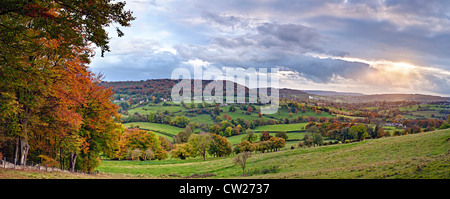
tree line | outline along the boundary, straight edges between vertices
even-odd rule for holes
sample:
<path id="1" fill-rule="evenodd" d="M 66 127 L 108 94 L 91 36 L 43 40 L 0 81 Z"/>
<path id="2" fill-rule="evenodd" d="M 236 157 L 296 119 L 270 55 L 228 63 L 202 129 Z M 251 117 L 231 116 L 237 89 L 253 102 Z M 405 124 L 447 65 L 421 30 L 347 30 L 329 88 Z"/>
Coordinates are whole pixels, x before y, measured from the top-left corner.
<path id="1" fill-rule="evenodd" d="M 110 0 L 76 1 L 63 0 L 49 1 L 38 0 L 34 1 L 13 0 L 0 2 L 0 79 L 0 156 L 13 157 L 15 162 L 23 165 L 29 160 L 36 162 L 50 161 L 57 162 L 65 168 L 76 169 L 91 173 L 100 161 L 98 156 L 102 153 L 112 153 L 116 146 L 110 144 L 119 137 L 118 126 L 115 120 L 119 118 L 117 114 L 117 106 L 111 103 L 112 91 L 99 86 L 102 77 L 91 72 L 88 66 L 94 54 L 93 44 L 100 48 L 102 55 L 109 50 L 109 37 L 104 28 L 114 23 L 118 26 L 128 26 L 134 18 L 131 11 L 124 11 L 125 2 L 112 3 Z M 117 27 L 117 35 L 123 36 L 123 32 Z"/>

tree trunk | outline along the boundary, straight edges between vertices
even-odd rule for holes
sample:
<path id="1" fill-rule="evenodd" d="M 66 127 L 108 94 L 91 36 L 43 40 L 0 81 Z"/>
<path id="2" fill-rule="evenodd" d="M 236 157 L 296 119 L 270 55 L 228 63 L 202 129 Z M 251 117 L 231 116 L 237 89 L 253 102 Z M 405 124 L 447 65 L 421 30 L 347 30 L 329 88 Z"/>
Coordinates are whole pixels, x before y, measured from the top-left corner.
<path id="1" fill-rule="evenodd" d="M 76 162 L 76 161 L 78 154 L 73 152 L 71 152 L 70 157 L 70 171 L 73 172 L 75 171 L 75 168 L 74 170 Z"/>
<path id="2" fill-rule="evenodd" d="M 19 143 L 19 138 L 17 138 L 16 141 L 15 151 L 14 156 L 14 166 L 17 162 L 18 157 Z"/>
<path id="3" fill-rule="evenodd" d="M 25 165 L 26 164 L 27 156 L 28 152 L 30 148 L 30 146 L 28 142 L 28 138 L 26 132 L 25 135 L 19 137 L 20 141 L 20 152 L 21 156 L 20 159 L 20 163 L 21 165 Z"/>

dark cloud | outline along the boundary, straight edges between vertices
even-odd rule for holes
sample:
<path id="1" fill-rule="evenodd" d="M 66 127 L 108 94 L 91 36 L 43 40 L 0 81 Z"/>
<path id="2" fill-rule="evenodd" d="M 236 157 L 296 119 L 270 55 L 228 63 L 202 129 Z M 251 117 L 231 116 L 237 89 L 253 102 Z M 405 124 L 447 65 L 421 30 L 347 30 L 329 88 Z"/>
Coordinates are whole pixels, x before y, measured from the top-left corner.
<path id="1" fill-rule="evenodd" d="M 321 59 L 309 56 L 304 53 L 310 52 L 331 54 L 334 56 L 341 56 L 347 54 L 346 52 L 329 50 L 329 51 L 324 50 L 322 46 L 326 46 L 327 43 L 323 36 L 313 29 L 299 24 L 289 24 L 263 23 L 255 28 L 254 34 L 248 34 L 232 37 L 223 36 L 212 38 L 210 45 L 205 46 L 197 45 L 185 45 L 177 46 L 177 50 L 180 55 L 187 59 L 199 59 L 207 61 L 218 67 L 223 67 L 262 68 L 285 67 L 302 74 L 306 78 L 316 82 L 330 82 L 335 77 L 353 78 L 353 75 L 370 69 L 367 64 L 350 62 L 333 59 Z"/>
<path id="2" fill-rule="evenodd" d="M 216 45 L 218 45 L 227 48 L 247 47 L 253 46 L 257 44 L 257 42 L 245 36 L 240 36 L 232 38 L 224 37 L 215 37 L 211 39 L 211 44 Z"/>
<path id="3" fill-rule="evenodd" d="M 323 52 L 323 48 L 322 50 L 318 45 L 322 37 L 321 35 L 311 28 L 302 25 L 294 24 L 285 24 L 269 23 L 265 23 L 257 27 L 258 34 L 262 37 L 260 43 L 267 47 L 274 45 L 282 45 L 286 47 L 300 47 L 306 50 L 310 51 Z"/>
<path id="4" fill-rule="evenodd" d="M 209 11 L 203 11 L 202 15 L 201 16 L 205 19 L 209 20 L 211 22 L 222 26 L 229 27 L 232 29 L 239 28 L 244 28 L 248 26 L 248 20 L 240 17 L 234 16 L 227 16 L 219 15 L 218 13 L 214 13 Z"/>

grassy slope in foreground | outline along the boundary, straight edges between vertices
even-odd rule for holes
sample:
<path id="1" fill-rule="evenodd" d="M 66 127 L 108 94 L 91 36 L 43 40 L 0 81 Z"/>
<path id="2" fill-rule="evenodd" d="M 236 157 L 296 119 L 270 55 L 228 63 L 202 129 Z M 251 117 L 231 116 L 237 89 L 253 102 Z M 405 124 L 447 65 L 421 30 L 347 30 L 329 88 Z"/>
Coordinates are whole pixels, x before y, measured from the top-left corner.
<path id="1" fill-rule="evenodd" d="M 450 179 L 450 130 L 441 130 L 405 136 L 383 138 L 356 143 L 290 150 L 278 152 L 261 154 L 254 154 L 248 161 L 248 171 L 260 171 L 275 166 L 279 166 L 278 172 L 273 173 L 245 176 L 249 178 L 439 178 Z M 124 161 L 104 161 L 99 168 L 100 172 L 117 173 L 124 173 L 144 177 L 156 177 L 175 173 L 184 177 L 194 174 L 214 173 L 216 178 L 240 178 L 241 171 L 240 167 L 232 164 L 232 157 L 227 158 L 211 159 L 204 161 L 197 158 L 189 160 L 173 160 L 138 162 Z"/>

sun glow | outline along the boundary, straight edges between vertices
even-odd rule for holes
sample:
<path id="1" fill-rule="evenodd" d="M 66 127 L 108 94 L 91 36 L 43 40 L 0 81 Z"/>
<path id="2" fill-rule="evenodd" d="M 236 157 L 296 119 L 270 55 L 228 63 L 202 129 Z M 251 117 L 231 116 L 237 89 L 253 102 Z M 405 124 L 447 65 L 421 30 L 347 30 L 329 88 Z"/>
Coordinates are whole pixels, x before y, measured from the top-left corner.
<path id="1" fill-rule="evenodd" d="M 418 66 L 405 62 L 397 62 L 385 60 L 367 60 L 359 58 L 347 57 L 338 57 L 318 55 L 314 54 L 315 55 L 310 54 L 313 56 L 321 59 L 325 59 L 329 58 L 334 59 L 338 59 L 351 62 L 358 62 L 367 64 L 371 67 L 379 70 L 388 71 L 395 71 L 405 73 L 418 72 L 416 71 L 420 68 Z"/>
<path id="2" fill-rule="evenodd" d="M 375 86 L 379 88 L 390 89 L 395 89 L 400 91 L 405 90 L 409 90 L 414 89 L 417 80 L 423 80 L 423 75 L 421 74 L 422 66 L 414 65 L 405 61 L 401 62 L 390 61 L 386 60 L 367 60 L 359 58 L 347 57 L 335 57 L 316 55 L 311 55 L 318 58 L 323 59 L 338 59 L 350 62 L 358 62 L 367 64 L 372 69 L 358 75 L 357 80 L 361 85 L 370 85 Z"/>

